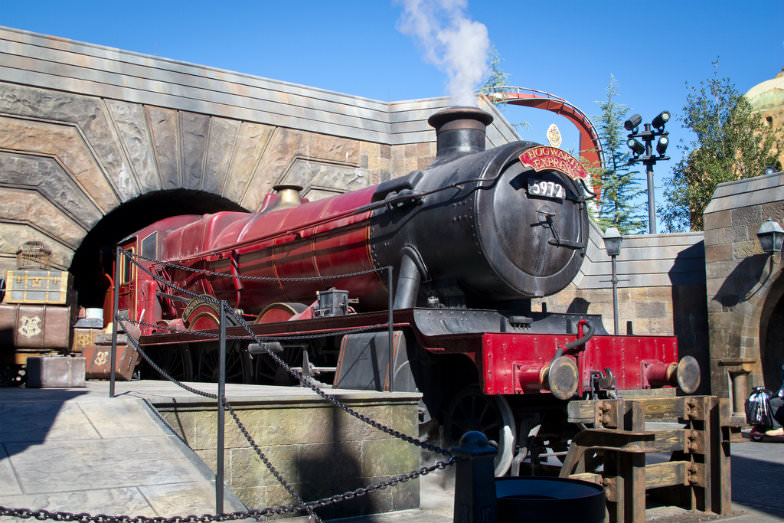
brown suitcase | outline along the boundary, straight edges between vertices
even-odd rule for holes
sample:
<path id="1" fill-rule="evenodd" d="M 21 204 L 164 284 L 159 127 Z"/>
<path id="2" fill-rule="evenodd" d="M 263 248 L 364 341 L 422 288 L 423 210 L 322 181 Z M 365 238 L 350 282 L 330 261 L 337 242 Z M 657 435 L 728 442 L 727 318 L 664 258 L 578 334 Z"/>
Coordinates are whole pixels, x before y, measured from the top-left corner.
<path id="1" fill-rule="evenodd" d="M 70 338 L 71 310 L 70 306 L 36 305 L 17 305 L 16 304 L 0 304 L 0 344 L 8 345 L 18 348 L 41 349 L 68 349 Z"/>
<path id="2" fill-rule="evenodd" d="M 89 379 L 110 379 L 110 357 L 111 345 L 100 345 L 90 344 L 84 347 L 82 354 L 86 361 L 86 377 Z M 117 344 L 115 372 L 115 379 L 127 381 L 132 378 L 134 369 L 139 362 L 139 357 L 137 352 L 132 347 Z"/>
<path id="3" fill-rule="evenodd" d="M 88 328 L 80 328 L 78 327 L 73 329 L 73 338 L 71 348 L 71 353 L 82 353 L 85 347 L 88 345 L 96 343 L 96 338 L 102 333 L 102 329 Z"/>
<path id="4" fill-rule="evenodd" d="M 60 388 L 85 387 L 85 359 L 78 357 L 31 357 L 27 358 L 27 388 Z"/>

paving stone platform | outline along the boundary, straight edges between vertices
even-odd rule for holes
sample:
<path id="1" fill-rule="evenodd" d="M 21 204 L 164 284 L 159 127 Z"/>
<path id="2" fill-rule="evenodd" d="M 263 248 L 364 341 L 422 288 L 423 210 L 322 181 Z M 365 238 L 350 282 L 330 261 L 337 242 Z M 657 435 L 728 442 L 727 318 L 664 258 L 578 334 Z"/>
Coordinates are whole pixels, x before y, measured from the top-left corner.
<path id="1" fill-rule="evenodd" d="M 109 382 L 89 381 L 87 388 L 53 389 L 0 388 L 0 505 L 7 507 L 117 515 L 170 516 L 215 513 L 215 491 L 214 474 L 198 455 L 164 421 L 162 416 L 153 405 L 170 404 L 187 405 L 205 400 L 167 382 L 155 381 L 117 382 L 114 398 L 109 398 Z M 301 388 L 227 384 L 226 399 L 235 404 L 259 401 L 316 401 L 315 392 Z M 245 511 L 245 505 L 228 489 L 224 489 L 224 512 Z M 414 519 L 433 521 L 434 513 L 415 510 L 405 512 Z M 332 391 L 355 398 L 379 394 L 374 392 Z M 198 383 L 189 385 L 214 394 L 215 385 Z M 3 522 L 14 519 L 0 517 Z"/>
<path id="2" fill-rule="evenodd" d="M 107 382 L 89 382 L 86 389 L 32 389 L 0 388 L 0 506 L 93 513 L 163 516 L 215 513 L 214 476 L 208 468 L 160 419 L 150 404 L 161 401 L 184 400 L 189 394 L 165 382 L 117 383 L 116 398 L 109 399 Z M 784 470 L 784 443 L 760 443 L 744 442 L 732 446 L 733 504 L 736 513 L 719 520 L 738 522 L 784 522 L 784 513 L 778 482 Z M 418 509 L 335 520 L 356 523 L 430 522 L 445 523 L 452 521 L 453 489 L 448 472 L 438 472 L 424 478 L 421 484 L 421 505 Z M 228 385 L 226 394 L 230 401 L 276 395 L 309 394 L 301 389 L 236 385 Z M 647 511 L 647 520 L 661 522 L 705 521 L 705 515 L 661 508 Z M 244 510 L 243 506 L 231 492 L 225 490 L 225 511 Z M 303 522 L 308 518 L 296 517 L 284 521 Z M 1 522 L 18 520 L 0 517 Z"/>
<path id="3" fill-rule="evenodd" d="M 121 394 L 115 399 L 109 399 L 107 382 L 93 382 L 85 389 L 32 389 L 0 388 L 0 504 L 4 506 L 59 511 L 158 516 L 215 513 L 215 487 L 213 474 L 201 461 L 159 418 L 142 393 Z M 230 491 L 225 491 L 225 511 L 244 510 L 243 506 Z"/>

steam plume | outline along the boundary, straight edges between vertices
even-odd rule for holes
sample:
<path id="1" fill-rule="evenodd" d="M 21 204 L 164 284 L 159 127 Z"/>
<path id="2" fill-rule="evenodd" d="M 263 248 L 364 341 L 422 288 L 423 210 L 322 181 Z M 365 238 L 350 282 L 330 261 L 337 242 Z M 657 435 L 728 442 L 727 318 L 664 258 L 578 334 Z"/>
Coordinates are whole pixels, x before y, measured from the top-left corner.
<path id="1" fill-rule="evenodd" d="M 404 11 L 399 22 L 399 30 L 404 34 L 415 37 L 423 47 L 426 61 L 447 73 L 449 93 L 452 105 L 476 105 L 474 90 L 487 71 L 487 55 L 489 47 L 489 39 L 487 29 L 484 24 L 468 19 L 464 12 L 467 6 L 467 0 L 402 0 Z"/>

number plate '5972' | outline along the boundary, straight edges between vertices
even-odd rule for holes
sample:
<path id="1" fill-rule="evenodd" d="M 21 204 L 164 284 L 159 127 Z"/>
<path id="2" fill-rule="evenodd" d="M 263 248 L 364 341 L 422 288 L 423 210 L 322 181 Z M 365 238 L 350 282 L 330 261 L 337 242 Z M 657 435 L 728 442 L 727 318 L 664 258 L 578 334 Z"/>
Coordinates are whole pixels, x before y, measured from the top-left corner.
<path id="1" fill-rule="evenodd" d="M 563 186 L 552 181 L 529 179 L 528 184 L 528 193 L 531 195 L 547 198 L 562 200 L 566 194 Z"/>

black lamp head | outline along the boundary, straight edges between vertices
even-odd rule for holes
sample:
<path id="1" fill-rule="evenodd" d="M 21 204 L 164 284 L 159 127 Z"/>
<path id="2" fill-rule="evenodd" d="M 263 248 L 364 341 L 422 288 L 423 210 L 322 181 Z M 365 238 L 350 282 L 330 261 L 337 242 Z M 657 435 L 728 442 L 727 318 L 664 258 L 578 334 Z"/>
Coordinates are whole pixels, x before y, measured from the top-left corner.
<path id="1" fill-rule="evenodd" d="M 665 125 L 669 120 L 671 116 L 669 112 L 665 110 L 658 114 L 652 121 L 652 126 L 657 129 L 663 129 Z"/>
<path id="2" fill-rule="evenodd" d="M 635 139 L 633 137 L 627 141 L 627 145 L 635 156 L 639 156 L 645 152 L 645 148 L 642 143 Z"/>
<path id="3" fill-rule="evenodd" d="M 642 121 L 642 117 L 638 114 L 635 114 L 625 121 L 624 126 L 627 131 L 632 131 L 638 127 Z"/>

